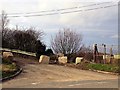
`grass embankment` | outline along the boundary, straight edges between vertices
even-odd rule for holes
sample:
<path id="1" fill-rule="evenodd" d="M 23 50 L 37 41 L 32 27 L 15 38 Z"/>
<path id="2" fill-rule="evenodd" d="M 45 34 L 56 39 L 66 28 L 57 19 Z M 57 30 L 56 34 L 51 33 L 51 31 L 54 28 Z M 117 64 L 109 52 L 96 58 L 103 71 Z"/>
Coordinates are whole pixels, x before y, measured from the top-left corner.
<path id="1" fill-rule="evenodd" d="M 115 64 L 107 64 L 93 63 L 89 63 L 81 62 L 81 63 L 76 65 L 74 64 L 68 64 L 66 65 L 71 67 L 80 69 L 85 70 L 91 70 L 89 69 L 93 70 L 97 70 L 109 72 L 118 73 L 120 72 L 119 66 Z"/>
<path id="2" fill-rule="evenodd" d="M 0 64 L 0 78 L 3 78 L 8 77 L 14 74 L 19 70 L 18 66 L 14 63 L 10 62 L 12 63 L 9 62 L 8 64 L 6 60 L 3 60 L 2 64 Z"/>
<path id="3" fill-rule="evenodd" d="M 10 76 L 16 73 L 18 69 L 19 68 L 15 65 L 17 64 L 11 63 L 13 64 L 2 64 L 1 67 L 2 65 L 2 70 L 1 69 L 0 71 L 2 71 L 2 77 L 2 78 Z"/>
<path id="4" fill-rule="evenodd" d="M 110 72 L 119 73 L 119 66 L 118 65 L 106 64 L 88 64 L 87 67 L 88 69 L 97 70 Z"/>

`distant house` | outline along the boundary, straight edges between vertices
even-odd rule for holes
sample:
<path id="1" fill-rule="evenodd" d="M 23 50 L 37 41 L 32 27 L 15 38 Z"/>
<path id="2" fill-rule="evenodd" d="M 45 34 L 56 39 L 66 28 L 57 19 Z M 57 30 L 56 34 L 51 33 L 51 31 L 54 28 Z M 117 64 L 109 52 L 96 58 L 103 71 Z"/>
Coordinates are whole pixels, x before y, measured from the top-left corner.
<path id="1" fill-rule="evenodd" d="M 114 54 L 114 59 L 120 59 L 120 54 L 116 54 L 115 56 Z"/>

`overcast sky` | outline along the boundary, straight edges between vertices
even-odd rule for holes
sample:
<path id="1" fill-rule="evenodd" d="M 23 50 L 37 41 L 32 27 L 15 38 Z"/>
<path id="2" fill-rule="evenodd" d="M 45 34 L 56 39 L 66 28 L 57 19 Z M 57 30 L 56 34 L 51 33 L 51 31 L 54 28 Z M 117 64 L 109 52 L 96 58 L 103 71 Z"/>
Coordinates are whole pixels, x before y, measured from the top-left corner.
<path id="1" fill-rule="evenodd" d="M 86 0 L 86 3 L 85 0 L 0 0 L 2 2 L 0 6 L 0 11 L 5 10 L 5 12 L 9 14 L 12 13 L 22 13 L 24 14 L 19 15 L 22 17 L 9 17 L 10 21 L 9 27 L 13 28 L 17 25 L 21 27 L 21 26 L 28 27 L 32 26 L 35 27 L 40 30 L 43 30 L 45 34 L 43 41 L 48 47 L 50 44 L 50 39 L 52 34 L 54 36 L 56 32 L 63 28 L 70 28 L 74 30 L 76 30 L 77 33 L 81 33 L 83 36 L 83 43 L 87 45 L 91 45 L 95 43 L 101 44 L 103 43 L 111 45 L 116 45 L 118 41 L 118 6 L 116 6 L 105 8 L 98 9 L 87 11 L 84 10 L 94 8 L 95 8 L 103 6 L 103 7 L 106 6 L 118 4 L 118 0 L 105 0 L 107 1 L 112 1 L 109 3 L 104 3 L 99 5 L 96 5 L 85 7 L 73 9 L 75 10 L 82 9 L 83 11 L 81 12 L 77 12 L 65 14 L 61 14 L 60 15 L 61 11 L 55 11 L 56 15 L 39 16 L 33 17 L 24 17 L 25 14 L 24 13 L 32 12 L 37 12 L 47 10 L 54 10 L 66 8 L 77 7 L 89 5 L 94 4 L 98 4 L 104 2 L 106 1 L 104 0 Z M 89 2 L 89 1 L 93 1 L 94 2 Z"/>

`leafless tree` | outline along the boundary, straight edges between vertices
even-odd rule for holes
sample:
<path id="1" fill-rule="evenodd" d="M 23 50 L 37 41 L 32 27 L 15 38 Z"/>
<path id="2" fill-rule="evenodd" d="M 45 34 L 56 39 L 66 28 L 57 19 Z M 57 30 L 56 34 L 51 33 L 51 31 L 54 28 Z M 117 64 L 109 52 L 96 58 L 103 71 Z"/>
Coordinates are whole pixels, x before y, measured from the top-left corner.
<path id="1" fill-rule="evenodd" d="M 1 17 L 0 20 L 0 41 L 1 47 L 3 42 L 7 44 L 8 43 L 4 42 L 8 40 L 6 39 L 10 40 L 6 37 L 9 37 L 7 35 L 9 34 L 6 34 L 10 32 L 6 29 L 9 29 L 7 28 L 9 21 L 9 20 L 6 13 L 4 12 L 6 11 L 2 11 Z"/>
<path id="2" fill-rule="evenodd" d="M 2 11 L 1 20 L 1 26 L 2 30 L 5 30 L 6 29 L 9 22 L 9 20 L 6 13 L 4 12 L 6 11 Z"/>
<path id="3" fill-rule="evenodd" d="M 70 54 L 77 53 L 80 49 L 82 45 L 81 41 L 82 43 L 82 35 L 78 33 L 80 32 L 76 32 L 68 28 L 64 28 L 63 31 L 61 30 L 57 33 L 55 37 L 51 39 L 51 46 L 54 52 L 57 53 L 62 53 L 66 55 L 66 54 Z"/>
<path id="4" fill-rule="evenodd" d="M 44 36 L 44 32 L 42 30 L 38 30 L 34 27 L 31 27 L 27 29 L 26 30 L 27 33 L 32 35 L 37 39 L 42 40 L 43 36 Z"/>
<path id="5" fill-rule="evenodd" d="M 89 47 L 91 46 L 87 47 L 83 45 L 81 49 L 77 54 L 77 57 L 84 57 L 85 60 L 91 61 L 93 58 L 93 52 L 91 48 Z"/>

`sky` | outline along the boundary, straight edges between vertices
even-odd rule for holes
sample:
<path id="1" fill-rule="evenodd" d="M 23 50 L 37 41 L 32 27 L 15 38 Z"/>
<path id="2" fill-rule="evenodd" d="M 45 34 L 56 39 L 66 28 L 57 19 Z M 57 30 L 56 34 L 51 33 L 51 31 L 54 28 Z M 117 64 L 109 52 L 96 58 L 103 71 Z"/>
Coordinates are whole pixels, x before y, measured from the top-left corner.
<path id="1" fill-rule="evenodd" d="M 44 32 L 45 34 L 43 38 L 43 41 L 49 48 L 50 44 L 51 36 L 54 37 L 56 33 L 64 28 L 71 28 L 69 29 L 74 30 L 78 33 L 82 34 L 83 38 L 83 39 L 82 43 L 88 46 L 91 45 L 91 46 L 96 43 L 100 45 L 103 43 L 107 44 L 108 45 L 117 45 L 118 43 L 118 6 L 109 7 L 107 8 L 103 8 L 92 10 L 85 11 L 85 10 L 95 8 L 103 7 L 111 5 L 117 5 L 119 0 L 75 0 L 0 0 L 1 4 L 0 7 L 0 11 L 4 10 L 8 15 L 12 13 L 23 13 L 21 14 L 17 14 L 21 16 L 19 17 L 9 17 L 10 20 L 9 27 L 14 29 L 17 24 L 20 27 L 36 27 L 38 31 L 39 30 L 45 31 Z M 23 17 L 27 14 L 25 13 L 32 12 L 47 11 L 50 10 L 54 10 L 55 13 L 59 13 L 55 15 L 38 16 L 30 17 Z M 65 14 L 61 14 L 64 10 L 62 11 L 56 11 L 59 9 L 70 8 L 73 7 L 78 7 L 78 8 L 72 10 L 82 10 L 84 11 L 69 13 Z M 92 6 L 89 6 L 93 4 L 97 4 Z M 65 10 L 67 11 L 73 11 L 71 10 Z M 87 6 L 88 7 L 83 7 L 83 6 Z M 45 14 L 48 13 L 50 12 L 46 12 Z M 102 4 L 99 3 L 104 3 Z"/>

